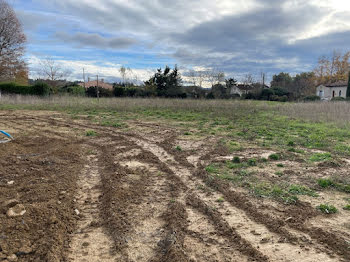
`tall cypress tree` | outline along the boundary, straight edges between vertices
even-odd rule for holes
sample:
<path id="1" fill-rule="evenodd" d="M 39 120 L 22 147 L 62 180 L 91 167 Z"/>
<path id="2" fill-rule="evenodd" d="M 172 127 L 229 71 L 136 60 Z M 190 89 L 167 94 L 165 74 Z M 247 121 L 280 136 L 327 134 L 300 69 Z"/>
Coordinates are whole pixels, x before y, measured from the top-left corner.
<path id="1" fill-rule="evenodd" d="M 350 98 L 350 70 L 349 72 L 348 83 L 347 87 L 346 96 L 348 98 Z"/>

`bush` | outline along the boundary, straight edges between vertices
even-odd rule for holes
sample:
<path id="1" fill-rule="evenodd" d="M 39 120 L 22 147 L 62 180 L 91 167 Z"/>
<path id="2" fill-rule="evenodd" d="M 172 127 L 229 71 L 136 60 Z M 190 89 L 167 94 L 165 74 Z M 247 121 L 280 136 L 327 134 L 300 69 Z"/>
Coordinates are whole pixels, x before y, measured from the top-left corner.
<path id="1" fill-rule="evenodd" d="M 40 82 L 36 83 L 33 87 L 33 92 L 35 95 L 46 96 L 50 95 L 52 91 L 51 87 L 46 83 L 42 82 Z"/>
<path id="2" fill-rule="evenodd" d="M 4 93 L 11 94 L 32 95 L 34 95 L 34 94 L 32 86 L 21 86 L 16 84 L 16 83 L 11 82 L 9 83 L 1 83 L 0 86 L 0 91 Z"/>
<path id="3" fill-rule="evenodd" d="M 345 101 L 345 98 L 343 97 L 334 97 L 330 100 L 333 101 Z"/>
<path id="4" fill-rule="evenodd" d="M 319 96 L 313 95 L 311 96 L 307 96 L 302 99 L 305 101 L 320 101 L 321 98 Z"/>
<path id="5" fill-rule="evenodd" d="M 75 86 L 69 86 L 63 89 L 61 89 L 62 91 L 73 95 L 80 96 L 85 96 L 86 91 L 84 87 L 77 85 Z"/>

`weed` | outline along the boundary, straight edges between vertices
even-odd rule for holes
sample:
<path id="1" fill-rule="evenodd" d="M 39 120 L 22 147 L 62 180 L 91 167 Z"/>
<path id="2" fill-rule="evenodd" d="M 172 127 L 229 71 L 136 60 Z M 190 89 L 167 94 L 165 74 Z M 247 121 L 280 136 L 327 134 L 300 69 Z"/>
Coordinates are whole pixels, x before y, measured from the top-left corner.
<path id="1" fill-rule="evenodd" d="M 219 173 L 219 171 L 218 167 L 213 164 L 208 165 L 205 169 L 208 173 L 215 173 L 215 174 Z"/>
<path id="2" fill-rule="evenodd" d="M 216 202 L 220 203 L 224 202 L 224 199 L 221 197 L 217 199 Z"/>
<path id="3" fill-rule="evenodd" d="M 183 133 L 185 134 L 184 135 L 188 136 L 192 134 L 191 133 L 187 131 Z"/>
<path id="4" fill-rule="evenodd" d="M 232 160 L 233 163 L 240 163 L 241 162 L 239 157 L 237 156 L 235 156 Z"/>
<path id="5" fill-rule="evenodd" d="M 251 166 L 256 166 L 256 159 L 252 158 L 254 159 L 249 159 L 248 161 L 248 165 Z"/>
<path id="6" fill-rule="evenodd" d="M 321 211 L 322 213 L 329 214 L 333 214 L 338 212 L 337 208 L 331 205 L 326 204 L 322 204 L 318 206 L 317 205 L 317 209 Z"/>
<path id="7" fill-rule="evenodd" d="M 346 193 L 350 193 L 350 184 L 343 183 L 337 182 L 336 182 L 333 180 L 328 178 L 326 179 L 318 179 L 317 181 L 318 185 L 322 187 L 323 188 L 327 188 L 331 187 L 337 189 L 335 190 L 341 191 Z"/>
<path id="8" fill-rule="evenodd" d="M 182 149 L 179 145 L 174 148 L 178 151 L 182 151 Z"/>
<path id="9" fill-rule="evenodd" d="M 333 187 L 336 184 L 330 179 L 318 179 L 317 181 L 318 185 L 322 187 L 323 188 Z"/>
<path id="10" fill-rule="evenodd" d="M 282 171 L 279 171 L 275 172 L 275 175 L 279 176 L 277 177 L 282 177 L 284 175 Z"/>
<path id="11" fill-rule="evenodd" d="M 349 204 L 344 207 L 342 208 L 345 210 L 346 210 L 350 211 L 350 204 Z"/>
<path id="12" fill-rule="evenodd" d="M 291 185 L 290 187 L 289 185 L 288 192 L 289 192 L 296 195 L 306 195 L 314 197 L 318 197 L 318 194 L 306 186 L 300 185 Z"/>
<path id="13" fill-rule="evenodd" d="M 293 146 L 295 145 L 294 141 L 288 141 L 287 145 L 292 147 Z"/>
<path id="14" fill-rule="evenodd" d="M 278 163 L 276 166 L 281 168 L 285 166 L 281 163 Z"/>
<path id="15" fill-rule="evenodd" d="M 96 131 L 91 130 L 87 130 L 89 131 L 86 131 L 85 135 L 88 136 L 97 136 L 97 135 Z"/>
<path id="16" fill-rule="evenodd" d="M 272 160 L 279 160 L 280 158 L 281 157 L 277 154 L 271 154 L 270 156 L 269 154 L 269 159 Z"/>
<path id="17" fill-rule="evenodd" d="M 332 159 L 332 157 L 330 153 L 316 153 L 314 154 L 308 159 L 312 162 L 318 162 L 330 160 Z"/>

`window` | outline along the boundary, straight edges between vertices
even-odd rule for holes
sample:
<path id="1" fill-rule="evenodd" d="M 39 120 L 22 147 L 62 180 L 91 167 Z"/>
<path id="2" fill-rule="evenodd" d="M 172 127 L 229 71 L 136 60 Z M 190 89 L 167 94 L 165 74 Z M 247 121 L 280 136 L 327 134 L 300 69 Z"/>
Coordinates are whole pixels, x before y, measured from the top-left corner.
<path id="1" fill-rule="evenodd" d="M 341 97 L 341 89 L 339 92 L 339 97 Z"/>
<path id="2" fill-rule="evenodd" d="M 332 96 L 334 99 L 335 95 L 335 91 L 332 92 Z"/>

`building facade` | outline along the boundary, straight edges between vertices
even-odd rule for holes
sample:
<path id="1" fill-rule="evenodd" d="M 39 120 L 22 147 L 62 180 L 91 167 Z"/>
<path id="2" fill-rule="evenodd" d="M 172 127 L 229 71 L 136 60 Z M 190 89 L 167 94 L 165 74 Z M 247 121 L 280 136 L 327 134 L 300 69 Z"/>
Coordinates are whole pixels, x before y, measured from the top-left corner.
<path id="1" fill-rule="evenodd" d="M 322 101 L 323 100 L 327 100 L 328 101 L 332 99 L 332 98 L 341 97 L 346 98 L 347 84 L 347 82 L 343 81 L 339 82 L 338 82 L 330 84 L 321 85 L 316 88 L 316 95 L 320 97 Z"/>

